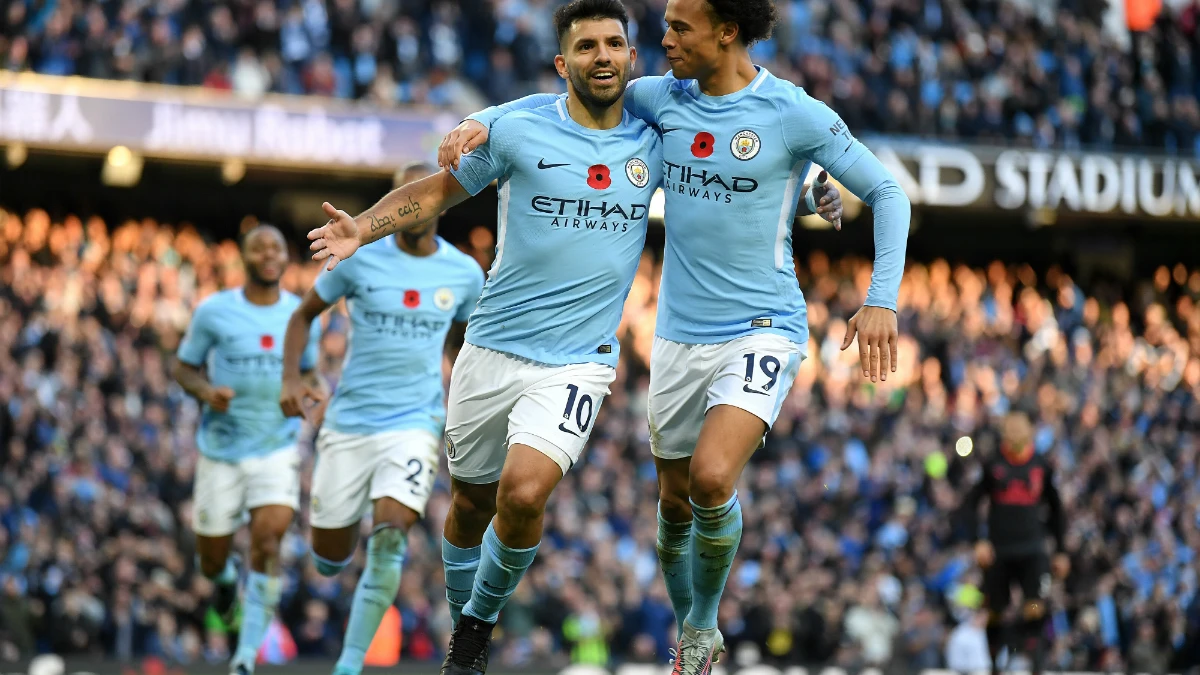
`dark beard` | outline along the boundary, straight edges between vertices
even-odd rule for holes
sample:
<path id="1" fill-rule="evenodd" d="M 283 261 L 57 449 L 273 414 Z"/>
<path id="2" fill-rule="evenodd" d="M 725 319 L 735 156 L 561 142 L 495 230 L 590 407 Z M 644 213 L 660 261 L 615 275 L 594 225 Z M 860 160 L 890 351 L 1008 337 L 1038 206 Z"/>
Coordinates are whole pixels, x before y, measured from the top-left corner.
<path id="1" fill-rule="evenodd" d="M 615 89 L 611 96 L 602 97 L 593 93 L 590 87 L 590 82 L 586 75 L 579 73 L 571 73 L 571 80 L 575 90 L 584 104 L 593 108 L 606 108 L 611 106 L 623 95 L 628 84 L 628 71 L 619 71 L 614 78 L 620 83 Z"/>

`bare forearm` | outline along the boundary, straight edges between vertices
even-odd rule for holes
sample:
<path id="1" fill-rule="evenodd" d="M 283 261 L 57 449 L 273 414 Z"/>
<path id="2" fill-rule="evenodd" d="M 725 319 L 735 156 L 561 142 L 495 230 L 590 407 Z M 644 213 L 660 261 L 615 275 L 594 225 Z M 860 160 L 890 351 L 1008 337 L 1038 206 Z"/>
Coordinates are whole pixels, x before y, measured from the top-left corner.
<path id="1" fill-rule="evenodd" d="M 206 376 L 199 368 L 180 362 L 175 366 L 174 373 L 176 382 L 191 396 L 199 400 L 203 401 L 212 387 Z"/>
<path id="2" fill-rule="evenodd" d="M 309 329 L 313 318 L 307 318 L 305 314 L 298 310 L 290 317 L 285 334 L 284 342 L 283 375 L 284 380 L 302 377 L 300 365 L 302 356 L 308 347 L 310 338 Z"/>
<path id="3" fill-rule="evenodd" d="M 466 194 L 458 183 L 449 173 L 443 171 L 430 177 L 394 189 L 373 206 L 355 218 L 361 244 L 367 244 L 397 233 L 416 228 L 466 198 Z"/>

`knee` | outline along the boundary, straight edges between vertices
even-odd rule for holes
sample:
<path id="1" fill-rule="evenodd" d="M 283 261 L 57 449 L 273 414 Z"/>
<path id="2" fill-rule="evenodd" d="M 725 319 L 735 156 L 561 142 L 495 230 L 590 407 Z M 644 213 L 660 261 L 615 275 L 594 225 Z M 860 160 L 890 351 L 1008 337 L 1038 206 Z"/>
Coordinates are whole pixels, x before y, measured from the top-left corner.
<path id="1" fill-rule="evenodd" d="M 536 485 L 526 484 L 507 486 L 502 485 L 498 495 L 498 509 L 506 518 L 519 522 L 527 522 L 540 518 L 544 512 L 545 506 L 549 496 L 541 492 Z"/>
<path id="2" fill-rule="evenodd" d="M 452 507 L 456 519 L 474 529 L 477 525 L 484 529 L 495 514 L 496 506 L 494 498 L 490 496 L 485 497 L 468 490 L 456 490 L 452 496 Z"/>
<path id="3" fill-rule="evenodd" d="M 670 490 L 665 483 L 660 483 L 659 502 L 659 512 L 664 520 L 670 523 L 679 523 L 691 521 L 692 517 L 691 505 L 689 496 L 686 492 Z"/>
<path id="4" fill-rule="evenodd" d="M 690 478 L 690 499 L 695 503 L 701 506 L 714 507 L 725 503 L 733 497 L 735 478 L 718 466 L 694 466 Z"/>
<path id="5" fill-rule="evenodd" d="M 277 560 L 280 549 L 280 536 L 272 531 L 266 530 L 252 532 L 252 541 L 251 543 L 252 553 L 255 558 L 266 560 Z"/>

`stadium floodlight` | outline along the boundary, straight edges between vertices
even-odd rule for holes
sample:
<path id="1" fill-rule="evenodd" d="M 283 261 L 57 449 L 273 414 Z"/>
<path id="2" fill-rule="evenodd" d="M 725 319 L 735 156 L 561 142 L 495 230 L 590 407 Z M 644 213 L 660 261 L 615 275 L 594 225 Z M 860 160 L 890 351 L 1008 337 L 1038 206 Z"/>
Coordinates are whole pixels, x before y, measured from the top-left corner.
<path id="1" fill-rule="evenodd" d="M 101 180 L 104 185 L 116 187 L 134 187 L 140 180 L 144 163 L 143 157 L 124 146 L 116 146 L 109 151 L 102 169 Z"/>
<path id="2" fill-rule="evenodd" d="M 28 155 L 27 147 L 22 143 L 12 143 L 6 146 L 6 162 L 9 169 L 16 169 L 23 165 L 27 159 Z"/>

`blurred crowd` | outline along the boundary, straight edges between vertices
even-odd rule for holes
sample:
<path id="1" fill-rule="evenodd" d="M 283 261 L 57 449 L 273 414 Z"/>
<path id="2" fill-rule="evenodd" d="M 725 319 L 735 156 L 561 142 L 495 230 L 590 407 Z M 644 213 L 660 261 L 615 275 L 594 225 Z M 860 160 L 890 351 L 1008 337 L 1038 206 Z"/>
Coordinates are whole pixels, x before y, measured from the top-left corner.
<path id="1" fill-rule="evenodd" d="M 755 47 L 755 57 L 777 75 L 793 80 L 839 111 L 856 133 L 879 132 L 1022 144 L 1035 147 L 1149 148 L 1192 156 L 1200 147 L 1199 0 L 906 0 L 777 0 L 781 21 L 774 38 Z M 0 0 L 0 69 L 205 86 L 253 98 L 271 92 L 369 99 L 381 105 L 421 103 L 470 109 L 540 91 L 558 91 L 563 85 L 550 65 L 558 50 L 550 17 L 557 0 Z M 628 0 L 642 74 L 660 74 L 668 68 L 661 49 L 665 0 Z M 1105 13 L 1111 4 L 1163 7 L 1115 21 Z"/>
<path id="2" fill-rule="evenodd" d="M 900 364 L 889 382 L 871 386 L 857 371 L 855 350 L 839 351 L 848 316 L 860 305 L 869 283 L 870 263 L 813 253 L 797 262 L 812 328 L 809 356 L 764 450 L 756 455 L 740 487 L 746 531 L 719 618 L 734 662 L 973 668 L 983 667 L 980 576 L 955 514 L 961 496 L 978 475 L 978 455 L 996 450 L 995 423 L 1010 408 L 1034 413 L 1037 449 L 1055 461 L 1068 514 L 1072 574 L 1052 591 L 1051 669 L 1160 673 L 1197 662 L 1198 453 L 1200 441 L 1200 269 L 1165 268 L 1136 288 L 1090 283 L 1086 291 L 1065 272 L 993 263 L 985 269 L 912 263 L 900 294 Z M 228 657 L 230 637 L 205 611 L 210 584 L 196 572 L 189 513 L 198 408 L 168 377 L 171 355 L 198 300 L 243 279 L 236 244 L 147 220 L 114 224 L 68 217 L 59 223 L 37 210 L 22 214 L 0 212 L 0 528 L 0 662 L 39 651 L 129 659 L 149 655 L 174 663 L 219 662 Z M 501 617 L 492 663 L 516 667 L 665 660 L 676 633 L 655 557 L 656 489 L 645 412 L 659 266 L 647 252 L 630 295 L 622 328 L 623 360 L 584 459 L 564 480 L 551 502 L 539 558 Z M 318 577 L 306 554 L 307 512 L 283 543 L 286 592 L 268 656 L 335 657 L 361 561 L 335 580 Z M 426 519 L 412 534 L 398 599 L 405 660 L 437 662 L 449 638 L 439 538 L 449 502 L 444 466 Z M 344 318 L 326 315 L 320 369 L 335 384 L 345 348 Z M 285 274 L 285 287 L 301 292 L 316 275 L 312 266 L 296 264 Z M 485 263 L 490 242 L 480 234 L 470 251 Z"/>

